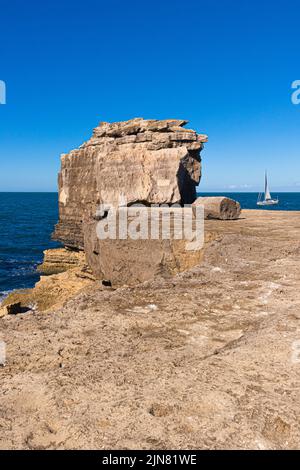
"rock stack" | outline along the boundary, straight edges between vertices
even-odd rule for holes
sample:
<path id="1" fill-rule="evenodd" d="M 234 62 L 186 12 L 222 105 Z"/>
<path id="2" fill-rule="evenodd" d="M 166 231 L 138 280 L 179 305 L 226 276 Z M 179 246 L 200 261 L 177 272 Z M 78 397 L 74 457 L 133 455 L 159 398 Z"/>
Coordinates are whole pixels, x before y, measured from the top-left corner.
<path id="1" fill-rule="evenodd" d="M 59 220 L 53 238 L 60 241 L 66 246 L 78 249 L 84 249 L 83 223 L 93 218 L 100 204 L 118 205 L 121 195 L 125 196 L 128 206 L 134 203 L 155 204 L 172 203 L 191 204 L 196 198 L 196 189 L 201 177 L 201 162 L 200 153 L 208 137 L 183 127 L 188 121 L 175 119 L 159 120 L 147 120 L 138 118 L 127 121 L 109 124 L 104 122 L 94 129 L 93 136 L 79 148 L 61 156 L 61 170 L 59 174 Z"/>
<path id="2" fill-rule="evenodd" d="M 100 281 L 100 285 L 133 285 L 161 276 L 166 277 L 188 269 L 200 263 L 203 256 L 203 243 L 214 238 L 214 233 L 204 233 L 203 218 L 234 219 L 240 215 L 240 204 L 227 198 L 197 198 L 196 188 L 201 178 L 201 151 L 208 137 L 184 127 L 188 121 L 175 119 L 159 120 L 147 120 L 138 118 L 127 121 L 108 124 L 104 122 L 94 129 L 92 137 L 78 148 L 61 156 L 61 169 L 59 175 L 59 220 L 52 238 L 62 243 L 65 247 L 44 251 L 44 263 L 37 268 L 44 274 L 33 289 L 14 292 L 5 299 L 0 309 L 0 317 L 16 313 L 21 309 L 46 311 L 60 306 L 71 297 Z M 147 227 L 152 234 L 152 221 L 159 222 L 156 226 L 162 227 L 166 213 L 170 220 L 170 231 L 167 238 L 160 227 L 158 236 L 139 237 L 121 236 L 100 238 L 98 232 L 99 224 L 104 226 L 115 211 L 119 218 L 125 211 L 127 224 L 133 221 L 135 225 Z M 189 213 L 192 237 L 177 236 L 180 231 L 185 232 Z M 142 206 L 137 225 L 135 212 L 137 206 Z M 199 219 L 201 235 L 199 239 Z"/>

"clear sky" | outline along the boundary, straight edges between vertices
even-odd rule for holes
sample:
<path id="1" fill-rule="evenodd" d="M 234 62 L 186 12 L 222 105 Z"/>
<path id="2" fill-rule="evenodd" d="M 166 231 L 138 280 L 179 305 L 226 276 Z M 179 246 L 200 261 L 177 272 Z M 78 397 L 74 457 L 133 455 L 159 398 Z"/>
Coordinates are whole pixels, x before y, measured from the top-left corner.
<path id="1" fill-rule="evenodd" d="M 291 103 L 291 83 L 300 78 L 300 32 L 299 23 L 300 1 L 232 0 L 150 0 L 134 0 L 36 1 L 0 0 L 0 79 L 7 83 L 7 105 L 0 105 L 0 191 L 31 190 L 51 191 L 56 189 L 59 155 L 76 147 L 89 137 L 93 128 L 101 121 L 118 121 L 135 117 L 156 118 L 184 118 L 190 121 L 189 127 L 210 135 L 203 154 L 203 176 L 201 187 L 203 191 L 262 190 L 264 169 L 268 167 L 272 190 L 300 190 L 300 107 Z"/>

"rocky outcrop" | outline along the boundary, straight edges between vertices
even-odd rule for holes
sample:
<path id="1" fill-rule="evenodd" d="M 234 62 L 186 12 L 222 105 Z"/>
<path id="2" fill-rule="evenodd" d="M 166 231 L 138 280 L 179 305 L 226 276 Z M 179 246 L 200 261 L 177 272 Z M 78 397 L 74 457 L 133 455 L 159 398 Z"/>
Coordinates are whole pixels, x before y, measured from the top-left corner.
<path id="1" fill-rule="evenodd" d="M 102 123 L 94 129 L 93 137 L 79 148 L 61 156 L 61 170 L 59 174 L 59 222 L 56 227 L 54 237 L 66 246 L 80 249 L 84 249 L 83 228 L 83 220 L 91 220 L 100 204 L 118 205 L 120 196 L 124 194 L 128 205 L 138 202 L 153 203 L 192 203 L 196 197 L 196 189 L 201 177 L 201 163 L 200 152 L 208 136 L 198 134 L 194 131 L 183 127 L 188 121 L 171 119 L 159 121 L 137 118 L 129 121 L 113 123 Z"/>
<path id="2" fill-rule="evenodd" d="M 102 123 L 94 129 L 92 137 L 77 149 L 61 156 L 61 170 L 59 174 L 59 221 L 55 229 L 53 238 L 63 243 L 65 247 L 44 251 L 44 262 L 38 267 L 38 271 L 44 274 L 34 288 L 13 292 L 3 302 L 3 315 L 8 313 L 8 305 L 19 304 L 21 309 L 44 311 L 58 308 L 80 291 L 98 281 L 107 281 L 115 286 L 127 284 L 131 285 L 154 278 L 157 274 L 165 276 L 177 273 L 198 264 L 202 258 L 202 250 L 186 250 L 186 240 L 173 238 L 167 239 L 160 238 L 147 240 L 115 239 L 99 240 L 96 233 L 96 227 L 99 221 L 99 208 L 102 204 L 101 218 L 107 217 L 105 207 L 130 206 L 142 202 L 146 207 L 155 204 L 179 204 L 179 210 L 185 204 L 191 204 L 196 198 L 196 189 L 201 177 L 201 161 L 200 154 L 207 136 L 185 128 L 187 121 L 174 119 L 160 120 L 147 120 L 137 118 L 129 121 L 113 123 Z"/>
<path id="3" fill-rule="evenodd" d="M 56 274 L 66 271 L 75 267 L 87 268 L 87 265 L 85 255 L 82 251 L 67 249 L 69 248 L 60 248 L 54 249 L 45 250 L 44 253 L 43 263 L 37 267 L 38 271 L 42 273 L 47 275 Z"/>
<path id="4" fill-rule="evenodd" d="M 192 205 L 193 209 L 196 209 L 197 206 L 204 206 L 204 215 L 205 219 L 235 220 L 239 218 L 241 212 L 241 208 L 240 204 L 236 201 L 232 199 L 226 197 L 220 196 L 222 197 L 198 197 Z"/>
<path id="5" fill-rule="evenodd" d="M 157 237 L 141 237 L 137 239 L 129 237 L 123 238 L 118 235 L 118 229 L 116 238 L 99 238 L 97 231 L 97 224 L 105 221 L 98 222 L 92 220 L 84 225 L 84 242 L 87 261 L 97 279 L 108 281 L 114 288 L 123 285 L 134 285 L 159 277 L 165 278 L 186 270 L 200 263 L 203 256 L 204 232 L 201 223 L 196 225 L 196 219 L 192 220 L 191 235 L 190 239 L 182 237 L 180 233 L 183 228 L 183 212 L 189 212 L 192 217 L 192 210 L 179 207 L 171 211 L 167 208 L 150 208 L 144 207 L 139 212 L 139 225 L 146 227 L 149 234 L 154 224 L 158 227 L 160 232 Z M 162 237 L 162 218 L 166 215 L 171 219 L 167 237 Z M 129 226 L 134 220 L 135 207 L 131 207 L 127 210 L 126 217 Z M 213 234 L 207 233 L 206 240 L 213 238 Z M 119 209 L 116 215 L 117 220 L 121 217 Z"/>
<path id="6" fill-rule="evenodd" d="M 45 271 L 53 271 L 53 267 L 49 261 L 55 261 L 54 267 L 61 270 L 56 274 L 41 276 L 40 281 L 31 289 L 17 290 L 8 295 L 1 304 L 0 317 L 9 314 L 15 314 L 33 310 L 37 310 L 43 312 L 60 308 L 70 299 L 83 290 L 94 285 L 96 281 L 85 261 L 84 253 L 81 252 L 78 257 L 72 252 L 67 256 L 69 250 L 47 250 L 46 257 Z M 64 260 L 60 266 L 58 263 L 59 259 Z M 55 252 L 52 258 L 51 251 Z M 66 261 L 69 260 L 69 268 Z"/>

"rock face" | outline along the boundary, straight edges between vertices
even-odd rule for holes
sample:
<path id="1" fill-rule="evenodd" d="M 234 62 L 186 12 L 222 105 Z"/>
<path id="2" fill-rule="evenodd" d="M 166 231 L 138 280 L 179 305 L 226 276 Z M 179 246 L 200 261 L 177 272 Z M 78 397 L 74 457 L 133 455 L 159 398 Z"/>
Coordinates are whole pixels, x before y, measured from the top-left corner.
<path id="1" fill-rule="evenodd" d="M 84 242 L 87 261 L 97 279 L 108 281 L 114 287 L 125 285 L 132 286 L 156 278 L 157 276 L 165 278 L 186 270 L 200 263 L 203 256 L 204 231 L 201 223 L 196 225 L 196 219 L 192 220 L 192 235 L 190 239 L 176 237 L 182 228 L 183 211 L 188 212 L 192 215 L 191 209 L 178 207 L 171 213 L 164 213 L 170 217 L 170 236 L 163 238 L 161 231 L 157 238 L 134 239 L 129 237 L 123 239 L 119 237 L 102 239 L 97 236 L 97 221 L 92 221 L 84 224 Z M 154 214 L 153 219 L 160 222 L 156 226 L 162 226 L 163 208 L 142 208 L 139 218 L 139 223 L 143 226 L 147 225 L 149 234 L 151 229 L 150 211 Z M 135 212 L 131 205 L 126 219 L 130 226 L 135 216 L 129 212 Z M 212 238 L 212 234 L 207 234 Z"/>
<path id="2" fill-rule="evenodd" d="M 86 261 L 84 253 L 82 251 L 78 251 L 65 248 L 60 248 L 56 249 L 50 249 L 44 251 L 44 256 L 43 263 L 38 266 L 37 270 L 42 273 L 47 275 L 56 274 L 63 272 L 76 267 L 80 267 L 84 268 L 86 265 Z"/>
<path id="3" fill-rule="evenodd" d="M 117 239 L 99 240 L 96 233 L 96 227 L 99 221 L 99 206 L 131 206 L 135 203 L 142 203 L 146 208 L 152 204 L 179 204 L 179 210 L 185 210 L 180 206 L 192 203 L 196 198 L 196 189 L 201 177 L 201 162 L 200 153 L 207 136 L 183 127 L 188 121 L 171 119 L 163 120 L 147 120 L 137 118 L 129 121 L 113 123 L 102 123 L 95 129 L 92 137 L 77 149 L 61 157 L 61 170 L 59 174 L 59 220 L 52 238 L 64 243 L 64 248 L 45 250 L 43 263 L 38 267 L 38 271 L 44 274 L 34 288 L 13 292 L 3 301 L 0 312 L 0 316 L 7 315 L 11 304 L 18 304 L 21 309 L 36 310 L 43 312 L 60 307 L 81 290 L 93 285 L 102 286 L 101 281 L 107 280 L 115 286 L 127 284 L 131 285 L 154 278 L 157 274 L 167 276 L 184 270 L 199 263 L 202 258 L 202 250 L 186 251 L 186 239 L 166 239 L 145 240 Z M 106 218 L 107 214 L 100 216 Z"/>
<path id="4" fill-rule="evenodd" d="M 198 134 L 193 130 L 182 128 L 188 121 L 171 119 L 159 121 L 137 118 L 129 121 L 113 123 L 101 123 L 94 131 L 92 138 L 79 148 L 61 157 L 61 170 L 59 174 L 59 220 L 53 237 L 67 246 L 79 249 L 84 249 L 83 230 L 83 220 L 91 220 L 100 204 L 118 205 L 120 196 L 124 194 L 128 205 L 138 202 L 153 203 L 175 203 L 190 204 L 196 199 L 196 189 L 201 177 L 201 163 L 200 152 L 208 136 Z"/>
<path id="5" fill-rule="evenodd" d="M 20 305 L 21 310 L 37 310 L 40 312 L 52 311 L 60 308 L 69 300 L 82 290 L 94 285 L 95 280 L 91 274 L 83 273 L 80 269 L 75 268 L 65 272 L 48 276 L 42 276 L 39 282 L 31 289 L 26 289 L 12 292 L 2 303 L 4 310 L 6 307 L 6 302 L 10 303 L 14 302 Z M 14 313 L 20 313 L 18 311 Z"/>
<path id="6" fill-rule="evenodd" d="M 195 208 L 200 205 L 200 206 L 204 206 L 204 215 L 205 219 L 235 220 L 239 218 L 241 210 L 240 204 L 236 201 L 226 197 L 200 197 L 196 199 L 193 204 L 193 208 Z"/>
<path id="7" fill-rule="evenodd" d="M 73 297 L 82 290 L 94 285 L 95 279 L 85 261 L 85 256 L 83 252 L 78 253 L 63 249 L 47 250 L 45 254 L 45 262 L 42 266 L 42 271 L 48 275 L 42 276 L 39 282 L 31 289 L 26 289 L 14 291 L 7 296 L 1 304 L 0 313 L 0 317 L 9 314 L 16 314 L 28 310 L 37 310 L 40 312 L 61 308 L 64 303 Z M 61 259 L 61 264 L 58 263 Z M 52 257 L 52 251 L 54 252 Z"/>

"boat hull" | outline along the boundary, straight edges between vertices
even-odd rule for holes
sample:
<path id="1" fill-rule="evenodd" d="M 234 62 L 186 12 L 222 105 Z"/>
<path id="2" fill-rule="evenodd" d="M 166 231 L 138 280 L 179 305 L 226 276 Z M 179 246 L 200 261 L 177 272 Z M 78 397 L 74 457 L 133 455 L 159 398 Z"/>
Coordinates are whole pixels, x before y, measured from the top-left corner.
<path id="1" fill-rule="evenodd" d="M 257 204 L 259 206 L 266 206 L 277 205 L 279 202 L 279 200 L 266 200 L 262 201 L 258 201 Z"/>

